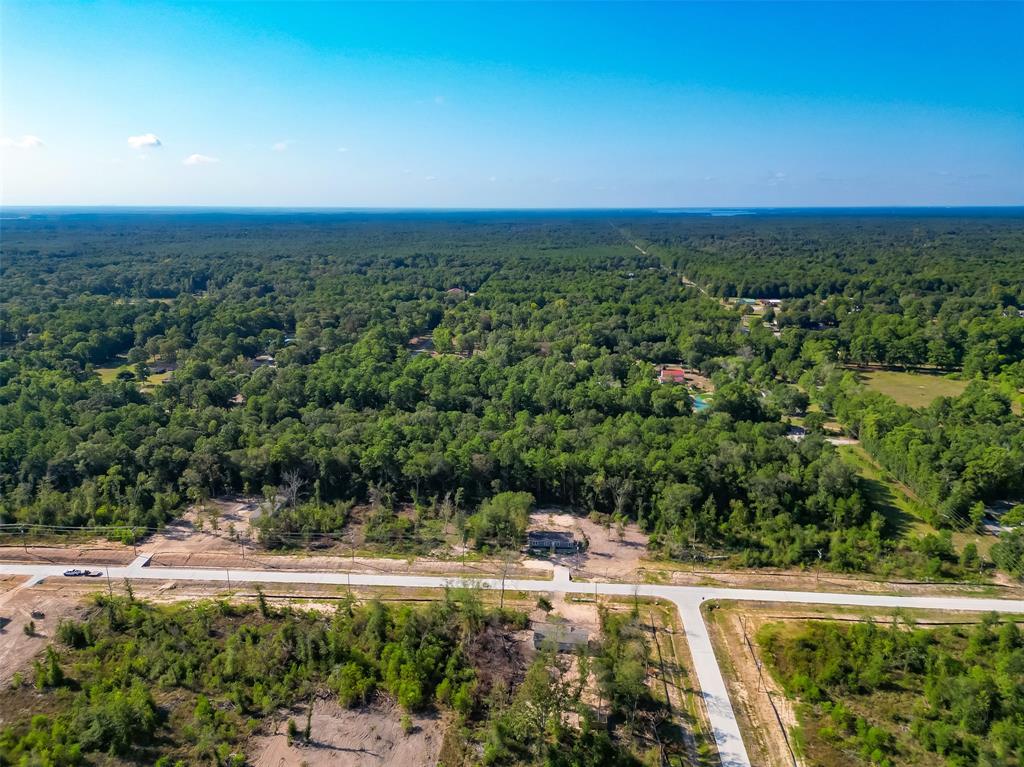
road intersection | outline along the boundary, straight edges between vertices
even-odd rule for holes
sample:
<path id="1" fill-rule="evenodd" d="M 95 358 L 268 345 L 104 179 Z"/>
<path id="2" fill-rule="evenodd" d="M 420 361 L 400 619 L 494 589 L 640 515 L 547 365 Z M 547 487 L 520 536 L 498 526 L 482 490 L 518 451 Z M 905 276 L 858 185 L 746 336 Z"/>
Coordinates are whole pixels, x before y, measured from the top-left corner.
<path id="1" fill-rule="evenodd" d="M 673 602 L 678 609 L 715 741 L 724 767 L 752 767 L 701 610 L 702 603 L 713 600 L 866 607 L 890 609 L 922 609 L 958 612 L 988 612 L 1024 614 L 1024 600 L 1006 600 L 989 598 L 898 596 L 875 594 L 838 593 L 602 582 L 573 581 L 567 568 L 555 567 L 553 580 L 484 578 L 469 580 L 435 576 L 378 574 L 359 572 L 315 572 L 244 569 L 223 570 L 200 568 L 150 567 L 148 555 L 143 554 L 126 566 L 90 566 L 101 571 L 111 579 L 139 579 L 266 584 L 309 584 L 348 586 L 435 589 L 472 584 L 483 588 L 533 592 L 577 593 L 611 596 L 656 598 Z M 26 586 L 51 577 L 61 577 L 68 564 L 0 563 L 0 574 L 29 577 Z"/>

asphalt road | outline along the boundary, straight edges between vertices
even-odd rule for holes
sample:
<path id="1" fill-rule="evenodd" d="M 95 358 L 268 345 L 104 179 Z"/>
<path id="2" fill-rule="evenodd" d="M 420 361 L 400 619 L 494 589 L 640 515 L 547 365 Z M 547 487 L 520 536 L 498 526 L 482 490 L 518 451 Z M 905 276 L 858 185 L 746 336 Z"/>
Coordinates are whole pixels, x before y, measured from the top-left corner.
<path id="1" fill-rule="evenodd" d="M 939 610 L 943 611 L 990 612 L 1024 614 L 1024 600 L 948 597 L 913 597 L 870 594 L 854 594 L 639 584 L 574 582 L 565 568 L 556 568 L 553 580 L 505 580 L 505 589 L 532 592 L 557 592 L 620 596 L 652 597 L 672 601 L 678 608 L 716 744 L 724 767 L 752 767 L 700 608 L 705 600 L 721 600 Z M 441 588 L 460 585 L 468 581 L 447 577 L 334 572 L 306 572 L 262 570 L 148 567 L 148 556 L 143 555 L 127 566 L 0 563 L 0 574 L 29 576 L 31 584 L 47 577 L 60 577 L 69 566 L 99 570 L 112 579 L 142 579 L 244 583 L 317 584 L 410 588 Z M 472 584 L 491 589 L 501 589 L 501 579 L 472 579 Z"/>

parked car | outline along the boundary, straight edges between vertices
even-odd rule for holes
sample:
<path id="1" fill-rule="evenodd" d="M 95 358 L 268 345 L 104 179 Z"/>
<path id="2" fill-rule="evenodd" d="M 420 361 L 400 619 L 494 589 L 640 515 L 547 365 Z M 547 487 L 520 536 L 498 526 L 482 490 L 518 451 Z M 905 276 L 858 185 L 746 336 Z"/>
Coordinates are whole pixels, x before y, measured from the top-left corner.
<path id="1" fill-rule="evenodd" d="M 66 577 L 79 577 L 83 575 L 83 571 L 76 569 L 72 569 L 64 571 L 63 575 Z"/>
<path id="2" fill-rule="evenodd" d="M 82 574 L 86 577 L 99 577 L 103 574 L 99 571 L 93 571 L 86 569 L 88 570 L 84 570 Z"/>

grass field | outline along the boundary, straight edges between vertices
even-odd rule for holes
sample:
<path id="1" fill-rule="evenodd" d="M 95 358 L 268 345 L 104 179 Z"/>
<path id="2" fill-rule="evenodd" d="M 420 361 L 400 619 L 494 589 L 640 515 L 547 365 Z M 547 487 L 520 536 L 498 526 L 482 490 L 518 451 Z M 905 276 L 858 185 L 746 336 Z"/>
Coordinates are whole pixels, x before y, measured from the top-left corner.
<path id="1" fill-rule="evenodd" d="M 127 363 L 114 366 L 112 365 L 94 368 L 94 372 L 99 375 L 102 382 L 106 384 L 114 382 L 118 374 L 123 371 L 134 372 L 134 366 Z M 163 372 L 150 374 L 142 384 L 143 388 L 152 388 L 165 382 L 170 378 L 171 372 Z"/>
<path id="2" fill-rule="evenodd" d="M 841 456 L 858 471 L 862 479 L 868 500 L 885 516 L 893 532 L 905 538 L 912 538 L 936 532 L 935 528 L 921 517 L 926 511 L 912 490 L 892 476 L 875 462 L 860 445 L 844 445 L 837 448 Z M 974 543 L 981 555 L 987 557 L 992 546 L 998 539 L 992 535 L 985 535 L 970 531 L 957 531 L 952 534 L 953 545 L 958 552 L 968 543 Z"/>
<path id="3" fill-rule="evenodd" d="M 837 448 L 841 456 L 858 471 L 863 481 L 868 499 L 886 518 L 892 530 L 902 535 L 922 535 L 934 531 L 933 527 L 922 519 L 918 501 L 912 495 L 911 491 L 877 465 L 860 445 L 842 445 Z"/>
<path id="4" fill-rule="evenodd" d="M 891 397 L 899 403 L 917 408 L 928 406 L 939 397 L 960 395 L 966 388 L 969 381 L 956 380 L 933 374 L 915 372 L 874 370 L 860 373 L 859 379 L 871 389 Z"/>

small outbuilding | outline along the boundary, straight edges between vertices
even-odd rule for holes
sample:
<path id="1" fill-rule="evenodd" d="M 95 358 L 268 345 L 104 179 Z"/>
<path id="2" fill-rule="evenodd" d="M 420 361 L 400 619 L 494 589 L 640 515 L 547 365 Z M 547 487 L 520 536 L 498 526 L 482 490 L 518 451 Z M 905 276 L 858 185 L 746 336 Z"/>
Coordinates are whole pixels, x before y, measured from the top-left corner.
<path id="1" fill-rule="evenodd" d="M 271 354 L 262 354 L 255 357 L 252 361 L 252 366 L 257 368 L 264 367 L 276 367 L 276 360 Z"/>
<path id="2" fill-rule="evenodd" d="M 587 630 L 572 626 L 566 623 L 538 623 L 533 626 L 534 634 L 533 640 L 535 649 L 539 649 L 548 644 L 554 644 L 558 652 L 566 653 L 573 652 L 579 647 L 589 647 L 590 634 Z"/>
<path id="3" fill-rule="evenodd" d="M 177 368 L 177 362 L 168 360 L 158 359 L 146 364 L 151 374 L 161 374 L 174 372 Z"/>

